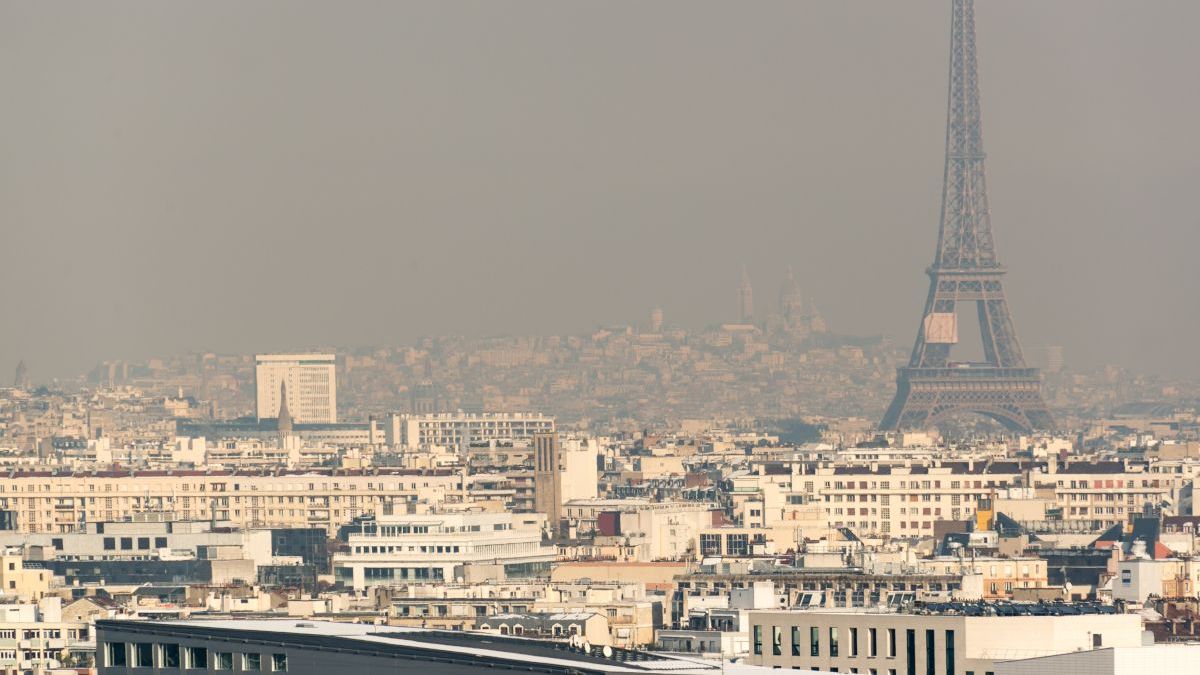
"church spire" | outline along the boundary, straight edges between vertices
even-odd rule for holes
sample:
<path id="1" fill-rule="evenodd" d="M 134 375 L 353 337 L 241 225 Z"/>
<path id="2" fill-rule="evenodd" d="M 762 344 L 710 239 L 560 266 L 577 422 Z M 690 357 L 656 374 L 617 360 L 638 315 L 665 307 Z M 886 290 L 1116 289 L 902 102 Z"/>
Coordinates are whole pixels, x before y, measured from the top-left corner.
<path id="1" fill-rule="evenodd" d="M 293 424 L 291 415 L 288 409 L 286 383 L 281 383 L 280 404 L 277 422 L 277 428 L 280 434 L 286 435 L 291 433 Z"/>

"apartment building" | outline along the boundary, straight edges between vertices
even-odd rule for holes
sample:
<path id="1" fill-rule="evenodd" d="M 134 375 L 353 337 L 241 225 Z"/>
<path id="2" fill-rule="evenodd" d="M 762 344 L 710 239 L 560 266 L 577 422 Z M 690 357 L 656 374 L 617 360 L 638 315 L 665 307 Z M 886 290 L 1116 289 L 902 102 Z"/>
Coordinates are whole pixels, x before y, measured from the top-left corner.
<path id="1" fill-rule="evenodd" d="M 849 528 L 861 535 L 912 537 L 932 536 L 938 520 L 967 520 L 973 517 L 980 503 L 1009 488 L 1030 487 L 1052 498 L 1052 512 L 1045 517 L 1101 529 L 1125 521 L 1146 504 L 1175 503 L 1200 470 L 1200 463 L 1166 462 L 1098 461 L 1060 463 L 1054 459 L 1044 462 L 993 461 L 940 462 L 906 465 L 836 465 L 815 463 L 761 464 L 756 467 L 760 486 L 756 494 L 764 501 L 764 513 L 769 514 L 788 503 L 819 503 L 825 508 L 831 526 Z"/>
<path id="2" fill-rule="evenodd" d="M 975 556 L 961 558 L 939 557 L 917 560 L 914 565 L 915 569 L 922 572 L 948 574 L 979 575 L 982 585 L 982 599 L 987 600 L 1011 599 L 1015 589 L 1043 588 L 1048 586 L 1048 562 L 1040 557 L 1022 555 L 1013 557 Z"/>
<path id="3" fill-rule="evenodd" d="M 25 566 L 21 548 L 13 548 L 6 544 L 0 544 L 4 548 L 0 553 L 0 596 L 37 601 L 48 593 L 53 575 L 47 570 Z"/>
<path id="4" fill-rule="evenodd" d="M 1113 580 L 1112 589 L 1112 599 L 1133 603 L 1144 603 L 1152 596 L 1170 598 L 1195 598 L 1200 587 L 1200 563 L 1190 558 L 1182 558 L 1172 557 L 1160 559 L 1154 559 L 1146 557 L 1132 557 L 1116 562 L 1116 576 Z"/>
<path id="5" fill-rule="evenodd" d="M 752 587 L 756 582 L 768 581 L 772 583 L 783 607 L 866 609 L 928 599 L 980 599 L 983 593 L 981 575 L 954 573 L 924 573 L 909 571 L 898 571 L 894 573 L 871 573 L 855 569 L 808 569 L 791 567 L 772 569 L 768 572 L 754 572 L 748 563 L 705 564 L 693 571 L 689 570 L 674 577 L 676 590 L 672 599 L 671 618 L 673 625 L 679 626 L 691 606 L 707 598 L 725 596 L 737 589 Z"/>
<path id="6" fill-rule="evenodd" d="M 1136 647 L 1141 645 L 1141 618 L 1135 615 L 1106 613 L 1092 605 L 1094 613 L 1047 615 L 1020 614 L 989 616 L 969 616 L 958 611 L 962 607 L 916 613 L 822 612 L 784 610 L 751 612 L 751 664 L 776 668 L 792 668 L 872 675 L 993 675 L 997 662 L 1107 647 Z M 1085 606 L 1075 605 L 1072 611 L 1084 611 Z"/>
<path id="7" fill-rule="evenodd" d="M 642 648 L 655 643 L 655 630 L 663 621 L 663 603 L 658 599 L 652 599 L 646 596 L 644 584 L 555 584 L 547 587 L 544 595 L 533 603 L 532 611 L 540 613 L 596 613 L 607 618 L 607 623 L 610 634 L 605 644 L 628 649 Z"/>
<path id="8" fill-rule="evenodd" d="M 642 499 L 579 499 L 568 501 L 563 508 L 563 513 L 572 531 L 582 534 L 590 533 L 596 536 L 595 544 L 618 541 L 624 546 L 634 548 L 633 560 L 648 561 L 677 559 L 695 553 L 699 532 L 713 526 L 715 514 L 718 510 L 715 504 L 700 502 L 666 501 L 658 502 Z"/>
<path id="9" fill-rule="evenodd" d="M 65 533 L 30 533 L 0 532 L 0 546 L 24 546 L 27 557 L 34 560 L 95 561 L 120 560 L 165 560 L 202 557 L 207 549 L 222 548 L 237 548 L 249 559 L 269 560 L 272 554 L 272 532 L 268 530 L 245 530 L 229 528 L 229 524 L 209 521 L 172 521 L 139 517 L 129 522 L 86 522 L 80 531 Z"/>
<path id="10" fill-rule="evenodd" d="M 541 545 L 543 517 L 539 514 L 523 514 L 471 512 L 385 515 L 363 523 L 360 532 L 348 535 L 349 551 L 333 556 L 333 571 L 337 580 L 357 590 L 413 580 L 421 581 L 454 580 L 468 574 L 463 566 L 472 565 L 488 570 L 491 578 L 526 577 L 547 573 L 556 556 L 556 548 Z"/>
<path id="11" fill-rule="evenodd" d="M 553 433 L 555 429 L 554 417 L 533 413 L 466 413 L 461 411 L 452 413 L 414 414 L 390 414 L 385 427 L 385 440 L 389 446 L 414 448 L 431 446 L 458 447 L 495 442 L 530 441 L 537 433 Z"/>
<path id="12" fill-rule="evenodd" d="M 18 533 L 63 533 L 81 531 L 87 522 L 128 520 L 147 512 L 168 513 L 178 520 L 225 520 L 238 527 L 320 527 L 332 532 L 358 515 L 375 513 L 387 504 L 419 500 L 440 503 L 449 494 L 462 494 L 462 475 L 448 470 L 418 470 L 375 468 L 364 470 L 329 470 L 240 472 L 229 470 L 129 471 L 60 472 L 42 471 L 9 472 L 7 479 L 0 482 L 0 513 Z"/>
<path id="13" fill-rule="evenodd" d="M 772 582 L 768 581 L 753 582 L 749 587 L 732 589 L 728 595 L 686 598 L 692 600 L 679 618 L 677 627 L 657 631 L 657 642 L 660 649 L 670 652 L 693 654 L 710 658 L 743 658 L 749 655 L 749 613 L 754 610 L 777 609 L 779 600 Z"/>
<path id="14" fill-rule="evenodd" d="M 94 636 L 87 621 L 63 620 L 61 598 L 47 597 L 34 604 L 20 604 L 0 605 L 0 668 L 7 672 L 38 672 L 61 667 L 86 667 L 91 665 L 95 647 Z"/>
<path id="15" fill-rule="evenodd" d="M 255 356 L 256 412 L 258 419 L 271 419 L 279 416 L 283 396 L 286 391 L 287 409 L 294 423 L 301 424 L 332 424 L 337 422 L 337 410 L 335 354 L 261 354 Z"/>

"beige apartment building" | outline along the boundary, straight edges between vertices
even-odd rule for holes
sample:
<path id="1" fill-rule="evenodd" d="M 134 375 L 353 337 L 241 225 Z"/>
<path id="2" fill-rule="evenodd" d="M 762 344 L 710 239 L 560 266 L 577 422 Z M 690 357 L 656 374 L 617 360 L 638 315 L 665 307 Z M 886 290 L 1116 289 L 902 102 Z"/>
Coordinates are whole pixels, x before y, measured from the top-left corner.
<path id="1" fill-rule="evenodd" d="M 772 610 L 750 612 L 751 644 L 750 663 L 766 667 L 804 669 L 868 675 L 994 675 L 997 662 L 1109 647 L 1137 647 L 1141 645 L 1141 619 L 1138 615 L 1094 614 L 1051 616 L 970 616 L 946 614 L 873 613 L 860 611 L 818 612 Z"/>
<path id="2" fill-rule="evenodd" d="M 796 463 L 783 482 L 776 467 L 762 464 L 763 500 L 764 525 L 771 524 L 771 515 L 786 511 L 790 499 L 823 505 L 832 527 L 848 527 L 861 535 L 885 535 L 895 537 L 933 536 L 935 521 L 972 519 L 980 502 L 1010 488 L 1028 488 L 1052 507 L 1054 519 L 1104 527 L 1125 522 L 1147 503 L 1177 502 L 1182 489 L 1200 472 L 1200 462 L 1075 462 L 1064 465 L 1052 460 L 1047 462 L 986 461 L 948 462 L 903 466 L 864 465 L 820 466 Z"/>
<path id="3" fill-rule="evenodd" d="M 0 555 L 0 595 L 11 598 L 17 598 L 36 601 L 48 594 L 52 577 L 52 571 L 44 569 L 25 569 L 24 562 L 21 549 L 5 549 Z"/>
<path id="4" fill-rule="evenodd" d="M 921 572 L 937 574 L 968 574 L 979 575 L 982 580 L 982 598 L 986 600 L 1012 599 L 1014 590 L 1019 589 L 1044 588 L 1048 585 L 1048 562 L 1035 556 L 1023 556 L 1009 557 L 969 557 L 961 559 L 954 559 L 943 557 L 917 560 L 916 567 Z"/>
<path id="5" fill-rule="evenodd" d="M 440 503 L 449 495 L 461 497 L 464 484 L 460 473 L 444 470 L 429 471 L 381 468 L 364 470 L 261 471 L 252 473 L 233 471 L 117 471 L 65 473 L 42 471 L 11 472 L 0 484 L 0 511 L 6 511 L 16 531 L 34 533 L 73 532 L 85 522 L 118 521 L 146 512 L 166 512 L 181 520 L 221 520 L 242 527 L 324 527 L 330 532 L 359 515 L 375 513 L 392 503 L 419 500 Z"/>

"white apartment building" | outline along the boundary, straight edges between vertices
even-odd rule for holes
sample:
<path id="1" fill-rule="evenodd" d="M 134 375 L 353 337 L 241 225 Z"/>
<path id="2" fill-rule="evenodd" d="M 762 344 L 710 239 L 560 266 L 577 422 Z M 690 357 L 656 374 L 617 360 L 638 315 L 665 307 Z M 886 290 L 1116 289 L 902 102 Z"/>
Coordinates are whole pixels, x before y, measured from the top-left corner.
<path id="1" fill-rule="evenodd" d="M 463 565 L 495 566 L 497 576 L 522 577 L 546 574 L 556 557 L 556 548 L 541 545 L 542 516 L 538 514 L 459 512 L 391 515 L 379 516 L 376 521 L 364 525 L 364 532 L 348 536 L 349 551 L 333 556 L 334 578 L 359 590 L 375 585 L 391 585 L 413 580 L 453 580 L 463 575 Z"/>
<path id="2" fill-rule="evenodd" d="M 393 414 L 389 416 L 386 431 L 386 441 L 388 445 L 412 448 L 433 446 L 458 447 L 476 443 L 520 441 L 531 440 L 536 433 L 551 433 L 555 431 L 555 418 L 535 413 L 466 413 L 461 411 L 453 413 L 415 414 Z"/>
<path id="3" fill-rule="evenodd" d="M 270 529 L 248 530 L 231 528 L 229 522 L 197 521 L 141 520 L 130 522 L 86 522 L 81 531 L 70 533 L 32 533 L 0 532 L 0 547 L 24 547 L 30 559 L 43 560 L 105 561 L 110 560 L 163 560 L 197 558 L 204 549 L 221 548 L 241 550 L 244 558 L 263 561 L 271 559 L 272 537 Z"/>
<path id="4" fill-rule="evenodd" d="M 256 413 L 259 420 L 275 418 L 279 415 L 282 388 L 286 385 L 288 408 L 293 422 L 303 424 L 332 424 L 337 422 L 337 407 L 335 365 L 335 354 L 261 354 L 256 356 Z"/>
<path id="5" fill-rule="evenodd" d="M 66 666 L 87 664 L 95 648 L 94 635 L 88 623 L 80 621 L 64 621 L 62 614 L 62 599 L 57 597 L 45 597 L 35 604 L 10 604 L 0 607 L 0 668 L 5 672 L 41 672 Z"/>

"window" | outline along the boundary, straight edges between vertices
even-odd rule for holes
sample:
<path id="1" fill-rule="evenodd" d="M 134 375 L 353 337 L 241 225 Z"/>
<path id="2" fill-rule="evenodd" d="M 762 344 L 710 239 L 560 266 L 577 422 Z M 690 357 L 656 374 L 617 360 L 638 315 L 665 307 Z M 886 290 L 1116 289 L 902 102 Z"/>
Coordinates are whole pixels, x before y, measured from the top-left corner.
<path id="1" fill-rule="evenodd" d="M 139 537 L 137 541 L 137 546 L 139 550 L 148 550 L 150 547 L 150 537 Z"/>
<path id="2" fill-rule="evenodd" d="M 839 656 L 839 629 L 836 627 L 829 627 L 829 657 L 835 657 Z"/>
<path id="3" fill-rule="evenodd" d="M 873 658 L 877 656 L 877 628 L 868 628 L 868 657 Z"/>
<path id="4" fill-rule="evenodd" d="M 926 675 L 936 675 L 935 646 L 935 630 L 928 628 L 925 632 L 925 647 Z"/>
<path id="5" fill-rule="evenodd" d="M 261 655 L 258 653 L 244 653 L 242 656 L 242 671 L 261 671 Z"/>
<path id="6" fill-rule="evenodd" d="M 782 629 L 778 626 L 772 626 L 772 656 L 782 656 Z"/>
<path id="7" fill-rule="evenodd" d="M 756 655 L 762 655 L 762 625 L 753 625 L 753 653 Z"/>
<path id="8" fill-rule="evenodd" d="M 106 662 L 109 667 L 125 667 L 127 664 L 127 651 L 125 643 L 114 643 L 110 642 L 105 645 Z"/>
<path id="9" fill-rule="evenodd" d="M 115 542 L 115 538 L 111 537 L 103 537 L 103 550 L 115 550 L 116 546 Z"/>
<path id="10" fill-rule="evenodd" d="M 810 635 L 809 639 L 810 643 L 810 656 L 816 657 L 820 655 L 820 647 L 819 640 L 820 636 L 818 627 L 812 626 L 814 627 L 810 627 Z"/>
<path id="11" fill-rule="evenodd" d="M 916 646 L 915 629 L 906 629 L 906 671 L 907 675 L 916 675 Z"/>
<path id="12" fill-rule="evenodd" d="M 169 643 L 160 645 L 160 668 L 180 668 L 180 645 L 172 643 Z"/>
<path id="13" fill-rule="evenodd" d="M 120 546 L 121 550 L 133 550 L 133 541 L 132 537 L 120 537 Z"/>
<path id="14" fill-rule="evenodd" d="M 954 634 L 954 630 L 945 630 L 945 655 L 946 665 L 945 669 L 946 675 L 955 675 L 955 655 Z"/>
<path id="15" fill-rule="evenodd" d="M 851 627 L 849 630 L 849 640 L 850 656 L 855 657 L 859 656 L 858 637 L 858 627 Z"/>
<path id="16" fill-rule="evenodd" d="M 288 668 L 287 654 L 283 653 L 276 653 L 272 655 L 272 670 L 275 672 L 286 672 Z"/>
<path id="17" fill-rule="evenodd" d="M 1093 648 L 1098 648 L 1103 647 L 1102 634 L 1097 633 L 1092 635 L 1092 642 Z"/>
<path id="18" fill-rule="evenodd" d="M 155 541 L 154 546 L 159 549 L 168 547 L 168 543 L 167 537 L 155 537 Z"/>
<path id="19" fill-rule="evenodd" d="M 185 651 L 186 661 L 186 667 L 190 669 L 207 670 L 208 666 L 208 652 L 206 648 L 200 647 L 187 647 Z"/>
<path id="20" fill-rule="evenodd" d="M 791 656 L 801 656 L 801 629 L 797 626 L 791 626 Z"/>
<path id="21" fill-rule="evenodd" d="M 134 643 L 134 667 L 143 668 L 151 668 L 154 666 L 153 661 L 153 643 Z"/>
<path id="22" fill-rule="evenodd" d="M 895 658 L 897 642 L 896 629 L 890 628 L 887 631 L 887 647 L 886 658 Z"/>
<path id="23" fill-rule="evenodd" d="M 216 652 L 214 655 L 214 670 L 233 670 L 233 654 L 230 652 Z"/>

